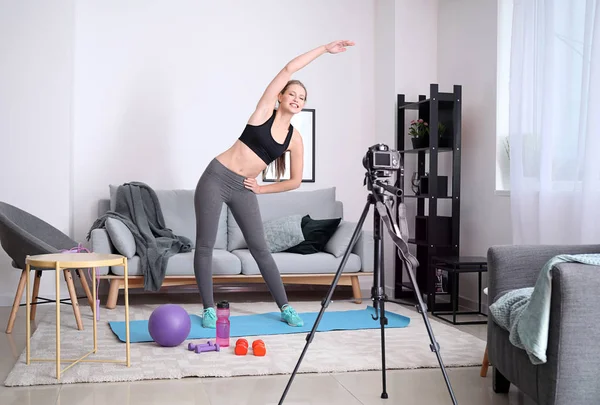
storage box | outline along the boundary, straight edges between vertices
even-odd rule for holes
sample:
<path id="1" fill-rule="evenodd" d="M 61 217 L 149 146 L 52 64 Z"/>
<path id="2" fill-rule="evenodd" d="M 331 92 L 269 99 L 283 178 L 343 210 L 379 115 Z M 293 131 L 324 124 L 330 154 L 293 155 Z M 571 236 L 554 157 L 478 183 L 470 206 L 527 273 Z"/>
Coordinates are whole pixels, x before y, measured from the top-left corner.
<path id="1" fill-rule="evenodd" d="M 448 176 L 437 176 L 437 191 L 434 195 L 438 197 L 448 197 Z M 429 182 L 429 176 L 423 176 L 420 180 L 420 195 L 429 195 L 429 189 L 430 191 Z"/>
<path id="2" fill-rule="evenodd" d="M 428 216 L 415 216 L 415 240 L 418 242 L 424 242 L 435 245 L 443 245 L 447 246 L 451 245 L 452 235 L 452 217 L 442 216 L 437 216 L 434 220 Z M 432 235 L 427 235 L 428 227 L 428 221 L 433 220 L 437 223 L 434 224 L 434 231 Z"/>

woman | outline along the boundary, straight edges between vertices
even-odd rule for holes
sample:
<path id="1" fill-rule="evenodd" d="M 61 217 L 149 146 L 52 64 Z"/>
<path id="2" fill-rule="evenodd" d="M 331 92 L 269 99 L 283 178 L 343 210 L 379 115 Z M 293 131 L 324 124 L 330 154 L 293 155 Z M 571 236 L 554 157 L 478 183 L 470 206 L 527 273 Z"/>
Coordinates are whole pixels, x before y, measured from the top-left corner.
<path id="1" fill-rule="evenodd" d="M 339 40 L 316 48 L 291 60 L 268 85 L 239 139 L 227 150 L 212 160 L 199 180 L 195 191 L 196 237 L 194 268 L 196 279 L 204 305 L 202 325 L 206 328 L 216 328 L 216 313 L 214 308 L 212 274 L 212 256 L 222 204 L 228 205 L 271 293 L 281 311 L 282 320 L 293 326 L 303 326 L 303 321 L 289 304 L 277 266 L 267 246 L 256 194 L 275 193 L 295 189 L 300 186 L 303 170 L 303 142 L 300 134 L 290 123 L 292 117 L 303 109 L 306 98 L 306 89 L 302 83 L 290 78 L 293 74 L 324 53 L 336 54 L 345 51 L 347 46 L 354 46 L 353 41 Z M 290 179 L 269 185 L 257 185 L 256 178 L 266 167 L 274 162 L 278 181 L 285 170 L 285 159 L 283 154 L 290 151 Z M 280 106 L 275 110 L 276 102 Z"/>

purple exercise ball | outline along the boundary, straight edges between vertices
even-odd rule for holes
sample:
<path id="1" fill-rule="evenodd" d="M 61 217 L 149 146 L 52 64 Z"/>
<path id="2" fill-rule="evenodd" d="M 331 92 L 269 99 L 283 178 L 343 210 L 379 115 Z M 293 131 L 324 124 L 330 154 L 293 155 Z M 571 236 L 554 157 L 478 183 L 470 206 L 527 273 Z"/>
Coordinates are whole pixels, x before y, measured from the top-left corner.
<path id="1" fill-rule="evenodd" d="M 189 315 L 186 310 L 179 306 L 174 304 L 166 304 L 158 307 L 153 311 L 149 319 L 148 326 L 148 331 L 155 342 L 161 346 L 170 347 L 177 346 L 187 339 L 191 329 L 191 320 Z"/>

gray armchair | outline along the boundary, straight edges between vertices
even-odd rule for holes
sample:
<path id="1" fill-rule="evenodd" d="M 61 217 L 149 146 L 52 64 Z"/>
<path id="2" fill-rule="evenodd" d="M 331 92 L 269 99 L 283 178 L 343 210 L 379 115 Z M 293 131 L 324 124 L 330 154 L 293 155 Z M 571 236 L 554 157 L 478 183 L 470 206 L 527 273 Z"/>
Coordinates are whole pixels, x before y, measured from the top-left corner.
<path id="1" fill-rule="evenodd" d="M 492 316 L 488 317 L 488 332 L 487 340 L 489 360 L 493 368 L 493 390 L 498 393 L 507 393 L 511 383 L 541 405 L 583 405 L 600 403 L 600 373 L 597 368 L 600 363 L 600 324 L 596 321 L 600 308 L 600 267 L 575 263 L 561 263 L 552 269 L 552 288 L 549 338 L 547 350 L 547 363 L 535 367 L 530 361 L 525 351 L 517 348 L 509 342 L 509 333 L 495 323 Z M 496 246 L 488 249 L 488 275 L 489 279 L 488 304 L 492 304 L 501 295 L 509 290 L 526 287 L 533 287 L 544 264 L 555 255 L 563 254 L 600 253 L 600 245 L 579 245 L 553 246 Z"/>
<path id="2" fill-rule="evenodd" d="M 0 243 L 3 249 L 12 260 L 13 267 L 22 270 L 12 309 L 7 326 L 6 333 L 11 333 L 19 307 L 25 304 L 20 304 L 26 284 L 25 261 L 27 255 L 32 255 L 56 253 L 76 247 L 77 243 L 62 232 L 39 218 L 5 202 L 0 202 Z M 64 270 L 64 275 L 70 295 L 70 299 L 64 299 L 60 302 L 70 301 L 73 307 L 78 329 L 83 330 L 77 298 L 70 270 Z M 31 320 L 35 319 L 36 306 L 40 303 L 56 302 L 56 300 L 38 297 L 40 282 L 43 271 L 49 270 L 36 270 L 32 294 Z M 93 299 L 86 279 L 80 268 L 77 272 L 90 305 L 93 305 Z"/>

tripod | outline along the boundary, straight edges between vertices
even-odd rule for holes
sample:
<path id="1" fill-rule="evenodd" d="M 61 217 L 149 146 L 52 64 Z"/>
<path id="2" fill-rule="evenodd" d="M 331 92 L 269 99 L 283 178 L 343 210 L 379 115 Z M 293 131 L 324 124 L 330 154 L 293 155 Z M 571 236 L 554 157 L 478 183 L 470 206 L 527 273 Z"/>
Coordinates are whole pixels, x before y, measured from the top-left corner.
<path id="1" fill-rule="evenodd" d="M 381 335 L 382 385 L 381 398 L 388 399 L 386 381 L 385 344 L 385 326 L 388 322 L 385 313 L 385 302 L 403 303 L 389 299 L 384 291 L 383 248 L 381 230 L 381 222 L 385 224 L 394 243 L 397 247 L 398 253 L 405 266 L 418 301 L 417 310 L 422 316 L 431 341 L 430 348 L 436 355 L 448 390 L 453 404 L 457 403 L 440 354 L 440 348 L 435 338 L 427 315 L 427 311 L 417 284 L 413 269 L 419 265 L 418 261 L 409 251 L 406 241 L 408 237 L 408 228 L 403 204 L 401 206 L 402 212 L 401 219 L 401 228 L 394 224 L 388 208 L 384 201 L 390 201 L 392 197 L 385 194 L 385 190 L 398 197 L 402 195 L 401 190 L 377 179 L 377 172 L 373 173 L 369 170 L 364 180 L 369 182 L 368 188 L 370 192 L 365 206 L 352 236 L 351 241 L 345 252 L 326 297 L 322 302 L 320 311 L 308 336 L 303 350 L 280 400 L 279 405 L 283 403 L 303 359 L 314 336 L 326 309 L 329 305 L 338 282 L 350 254 L 357 240 L 371 205 L 375 205 L 373 221 L 374 257 L 373 285 L 371 291 L 371 296 L 376 315 L 372 316 L 374 320 L 379 320 Z"/>

